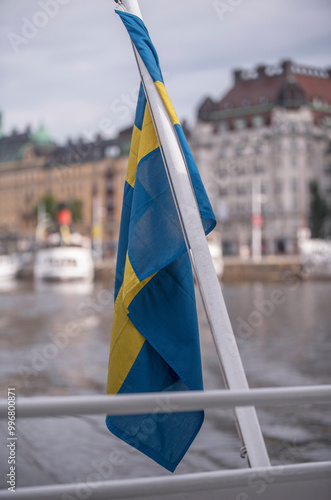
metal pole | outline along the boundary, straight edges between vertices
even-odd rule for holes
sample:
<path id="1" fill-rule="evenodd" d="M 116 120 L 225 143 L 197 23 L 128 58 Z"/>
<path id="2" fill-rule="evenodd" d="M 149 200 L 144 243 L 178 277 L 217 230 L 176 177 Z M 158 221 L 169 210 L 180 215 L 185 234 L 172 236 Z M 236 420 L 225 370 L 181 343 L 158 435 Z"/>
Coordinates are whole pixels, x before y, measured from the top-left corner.
<path id="1" fill-rule="evenodd" d="M 18 488 L 14 492 L 6 490 L 0 490 L 0 500 L 59 500 L 67 499 L 110 500 L 131 499 L 136 500 L 161 498 L 170 500 L 174 498 L 199 498 L 208 499 L 222 498 L 242 499 L 259 498 L 257 487 L 267 488 L 266 494 L 261 494 L 261 499 L 289 499 L 312 500 L 312 482 L 315 486 L 314 500 L 328 500 L 331 486 L 331 462 L 320 462 L 289 465 L 280 465 L 270 468 L 260 468 L 255 470 L 243 469 L 182 474 L 168 476 L 115 479 L 102 481 L 98 480 L 63 484 L 37 486 Z"/>
<path id="2" fill-rule="evenodd" d="M 135 55 L 150 108 L 156 127 L 156 132 L 162 145 L 163 154 L 166 160 L 166 167 L 175 197 L 175 202 L 178 207 L 188 242 L 194 270 L 198 280 L 202 297 L 226 383 L 229 389 L 249 390 L 247 381 L 223 297 L 220 285 L 215 271 L 202 225 L 200 215 L 185 162 L 173 125 L 154 83 L 137 50 L 134 48 Z M 239 431 L 247 451 L 250 465 L 254 467 L 271 466 L 260 427 L 254 407 L 235 408 Z M 137 0 L 121 0 L 126 12 L 137 14 L 139 8 Z"/>
<path id="3" fill-rule="evenodd" d="M 253 261 L 257 263 L 261 262 L 261 250 L 262 237 L 262 233 L 261 206 L 261 179 L 253 179 L 252 184 L 252 255 Z"/>
<path id="4" fill-rule="evenodd" d="M 27 398 L 19 397 L 16 404 L 18 418 L 26 418 L 49 417 L 102 414 L 121 415 L 153 413 L 168 413 L 182 411 L 192 411 L 215 408 L 231 408 L 239 406 L 265 405 L 263 406 L 286 405 L 290 406 L 298 405 L 331 403 L 331 385 L 291 387 L 281 388 L 264 388 L 245 390 L 222 390 L 167 392 L 156 393 L 83 396 L 60 396 Z M 8 419 L 8 399 L 0 399 L 0 419 Z"/>

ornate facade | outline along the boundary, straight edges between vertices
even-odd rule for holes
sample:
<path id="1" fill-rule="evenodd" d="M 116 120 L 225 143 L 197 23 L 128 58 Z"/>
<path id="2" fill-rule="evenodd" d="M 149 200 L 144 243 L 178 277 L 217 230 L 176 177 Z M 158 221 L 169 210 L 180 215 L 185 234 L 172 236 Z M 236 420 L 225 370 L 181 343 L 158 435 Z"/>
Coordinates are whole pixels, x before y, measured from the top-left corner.
<path id="1" fill-rule="evenodd" d="M 252 221 L 252 185 L 254 179 L 258 179 L 261 185 L 262 214 L 263 218 L 262 239 L 262 251 L 267 254 L 296 252 L 298 230 L 307 226 L 310 196 L 309 185 L 311 180 L 316 179 L 325 198 L 331 207 L 331 175 L 330 152 L 331 128 L 331 71 L 300 66 L 290 61 L 284 61 L 281 65 L 274 67 L 260 66 L 251 71 L 234 70 L 234 84 L 228 93 L 218 102 L 207 97 L 198 110 L 198 120 L 191 137 L 194 153 L 216 212 L 223 241 L 224 254 L 238 254 L 243 247 L 251 247 Z M 325 237 L 331 237 L 330 221 L 325 224 Z"/>
<path id="2" fill-rule="evenodd" d="M 67 204 L 74 200 L 80 201 L 82 209 L 81 220 L 75 224 L 75 229 L 86 235 L 91 235 L 93 226 L 97 225 L 98 237 L 102 236 L 105 251 L 110 252 L 115 247 L 118 236 L 123 189 L 126 170 L 128 149 L 131 136 L 131 130 L 122 131 L 115 140 L 106 140 L 99 136 L 92 142 L 87 143 L 82 140 L 76 142 L 68 141 L 65 146 L 58 146 L 50 138 L 44 128 L 40 127 L 34 134 L 28 127 L 22 134 L 14 130 L 11 135 L 0 137 L 0 236 L 4 238 L 9 237 L 29 240 L 33 240 L 37 222 L 36 209 L 39 201 L 47 194 L 51 194 L 57 202 Z"/>

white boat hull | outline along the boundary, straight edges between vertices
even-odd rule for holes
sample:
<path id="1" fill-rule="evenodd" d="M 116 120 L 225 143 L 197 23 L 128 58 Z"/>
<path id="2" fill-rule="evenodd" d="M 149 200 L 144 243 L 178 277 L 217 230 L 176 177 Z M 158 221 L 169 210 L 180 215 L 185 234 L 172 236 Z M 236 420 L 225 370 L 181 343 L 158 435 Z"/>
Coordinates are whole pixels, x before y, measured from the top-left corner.
<path id="1" fill-rule="evenodd" d="M 331 276 L 331 241 L 318 239 L 306 239 L 299 241 L 299 249 L 302 261 L 304 265 L 306 274 L 313 276 L 320 276 L 322 277 Z"/>
<path id="2" fill-rule="evenodd" d="M 94 268 L 91 250 L 87 248 L 79 247 L 60 247 L 43 248 L 37 251 L 34 266 L 34 277 L 39 280 L 58 281 L 70 281 L 81 280 L 92 281 L 94 276 Z"/>
<path id="3" fill-rule="evenodd" d="M 19 269 L 18 261 L 17 263 L 11 256 L 7 255 L 0 255 L 0 280 L 4 280 L 11 279 L 15 277 Z"/>

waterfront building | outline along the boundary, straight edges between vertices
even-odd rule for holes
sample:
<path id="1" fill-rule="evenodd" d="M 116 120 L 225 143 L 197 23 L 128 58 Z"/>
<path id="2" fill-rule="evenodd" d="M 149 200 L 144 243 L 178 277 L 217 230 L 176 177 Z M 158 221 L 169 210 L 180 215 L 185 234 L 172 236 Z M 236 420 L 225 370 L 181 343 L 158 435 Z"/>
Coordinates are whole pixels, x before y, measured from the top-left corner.
<path id="1" fill-rule="evenodd" d="M 310 196 L 309 187 L 311 180 L 317 180 L 322 195 L 331 208 L 331 70 L 310 68 L 286 60 L 279 65 L 271 66 L 261 65 L 251 70 L 234 70 L 233 87 L 219 100 L 205 98 L 198 110 L 197 122 L 190 134 L 190 144 L 217 217 L 225 255 L 246 255 L 252 244 L 252 180 L 257 179 L 261 187 L 262 217 L 257 222 L 262 224 L 262 251 L 267 254 L 296 252 L 298 231 L 308 226 Z M 3 136 L 0 117 L 0 240 L 12 236 L 33 239 L 37 221 L 36 208 L 40 199 L 47 194 L 52 194 L 57 202 L 68 204 L 74 200 L 81 203 L 81 219 L 74 228 L 102 243 L 106 254 L 115 252 L 118 238 L 124 181 L 126 172 L 132 129 L 122 130 L 115 139 L 106 139 L 98 134 L 93 141 L 79 139 L 60 146 L 53 141 L 43 126 L 34 131 L 28 127 L 22 133 L 15 130 L 9 135 Z M 331 217 L 324 225 L 324 237 L 331 237 Z"/>
<path id="2" fill-rule="evenodd" d="M 207 97 L 199 107 L 197 123 L 192 132 L 191 139 L 194 153 L 217 216 L 222 236 L 224 254 L 237 255 L 244 249 L 251 248 L 252 220 L 252 185 L 254 179 L 258 179 L 261 186 L 262 216 L 262 252 L 267 253 L 296 253 L 298 230 L 307 226 L 310 198 L 309 185 L 311 180 L 316 179 L 325 199 L 331 207 L 331 165 L 330 161 L 331 117 L 331 70 L 317 69 L 299 65 L 291 61 L 285 61 L 277 66 L 261 65 L 249 71 L 237 70 L 233 72 L 233 87 L 218 101 Z M 330 219 L 324 226 L 324 237 L 331 237 Z"/>
<path id="3" fill-rule="evenodd" d="M 81 204 L 81 220 L 75 223 L 75 230 L 103 241 L 104 251 L 110 253 L 115 250 L 118 237 L 123 190 L 127 164 L 127 158 L 131 136 L 131 129 L 124 130 L 114 139 L 103 139 L 99 134 L 94 141 L 87 142 L 82 139 L 75 141 L 68 140 L 64 146 L 57 145 L 51 138 L 44 127 L 41 126 L 33 132 L 28 126 L 24 132 L 13 130 L 11 134 L 0 136 L 0 239 L 18 239 L 33 240 L 37 222 L 37 205 L 45 195 L 51 194 L 58 203 L 70 204 L 74 200 Z"/>

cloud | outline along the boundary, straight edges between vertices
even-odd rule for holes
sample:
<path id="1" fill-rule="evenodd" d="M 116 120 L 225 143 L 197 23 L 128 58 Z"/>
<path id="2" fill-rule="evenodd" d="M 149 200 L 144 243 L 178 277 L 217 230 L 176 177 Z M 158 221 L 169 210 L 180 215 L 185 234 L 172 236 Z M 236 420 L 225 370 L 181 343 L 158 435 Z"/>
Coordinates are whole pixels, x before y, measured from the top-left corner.
<path id="1" fill-rule="evenodd" d="M 0 7 L 1 11 L 0 24 L 2 99 L 0 105 L 4 113 L 5 131 L 14 126 L 23 127 L 28 123 L 44 122 L 53 136 L 59 140 L 64 140 L 68 134 L 76 136 L 89 124 L 92 129 L 103 116 L 110 117 L 114 127 L 120 128 L 130 124 L 134 111 L 133 101 L 139 78 L 128 36 L 119 18 L 113 12 L 114 4 L 109 0 L 67 0 L 37 33 L 15 53 L 8 39 L 8 32 L 22 34 L 23 19 L 33 22 L 37 13 L 41 11 L 41 5 L 53 0 L 1 0 Z M 141 0 L 140 4 L 146 24 L 157 48 L 169 91 L 179 115 L 193 120 L 196 106 L 207 93 L 219 98 L 231 83 L 231 70 L 236 67 L 248 68 L 259 63 L 275 63 L 286 57 L 302 63 L 325 67 L 330 65 L 329 47 L 331 39 L 330 23 L 331 5 L 328 0 L 264 0 L 244 0 L 220 19 L 213 0 Z M 82 116 L 83 126 L 78 116 Z"/>

